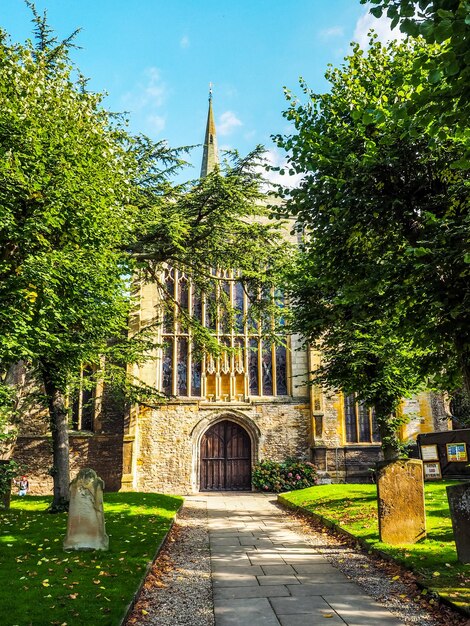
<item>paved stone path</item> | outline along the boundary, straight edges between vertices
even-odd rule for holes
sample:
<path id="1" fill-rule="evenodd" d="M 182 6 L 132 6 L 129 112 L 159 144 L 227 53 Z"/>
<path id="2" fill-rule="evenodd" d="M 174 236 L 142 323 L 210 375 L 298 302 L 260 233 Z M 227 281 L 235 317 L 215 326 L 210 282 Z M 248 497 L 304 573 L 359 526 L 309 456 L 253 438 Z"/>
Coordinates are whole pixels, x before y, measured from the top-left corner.
<path id="1" fill-rule="evenodd" d="M 402 626 L 402 622 L 364 593 L 362 589 L 333 566 L 293 528 L 290 519 L 263 494 L 220 493 L 207 495 L 208 517 L 216 626 L 345 626 Z"/>

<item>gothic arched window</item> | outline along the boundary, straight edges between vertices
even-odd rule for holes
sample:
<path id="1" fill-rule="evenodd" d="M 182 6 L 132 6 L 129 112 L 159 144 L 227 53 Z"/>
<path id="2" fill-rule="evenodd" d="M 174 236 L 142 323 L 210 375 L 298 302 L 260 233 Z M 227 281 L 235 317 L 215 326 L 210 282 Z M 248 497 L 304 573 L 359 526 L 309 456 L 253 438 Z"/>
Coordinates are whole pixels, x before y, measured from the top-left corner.
<path id="1" fill-rule="evenodd" d="M 173 268 L 166 268 L 163 280 L 162 297 L 168 301 L 163 314 L 161 360 L 161 369 L 159 387 L 165 394 L 182 397 L 203 397 L 209 400 L 244 401 L 250 396 L 272 396 L 287 395 L 289 391 L 287 370 L 288 364 L 288 353 L 285 345 L 273 342 L 263 337 L 260 324 L 248 325 L 247 316 L 250 299 L 233 271 L 216 272 L 220 294 L 230 309 L 234 311 L 233 317 L 223 313 L 215 298 L 206 298 L 188 279 L 184 273 Z M 192 329 L 181 321 L 181 314 L 186 314 L 196 318 L 217 337 L 219 344 L 227 347 L 217 358 L 208 354 L 199 355 L 193 352 Z"/>

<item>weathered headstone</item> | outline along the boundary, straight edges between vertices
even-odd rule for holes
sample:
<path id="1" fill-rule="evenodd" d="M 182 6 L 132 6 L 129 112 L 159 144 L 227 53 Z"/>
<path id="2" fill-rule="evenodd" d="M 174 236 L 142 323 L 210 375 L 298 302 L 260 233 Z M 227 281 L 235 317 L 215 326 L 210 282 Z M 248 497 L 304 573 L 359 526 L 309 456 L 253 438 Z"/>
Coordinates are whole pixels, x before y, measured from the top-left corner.
<path id="1" fill-rule="evenodd" d="M 67 530 L 63 545 L 64 550 L 107 550 L 109 546 L 109 538 L 105 531 L 105 527 L 103 507 L 103 497 L 104 481 L 99 478 L 94 470 L 89 468 L 81 470 L 70 484 L 70 499 Z"/>
<path id="2" fill-rule="evenodd" d="M 379 532 L 381 541 L 391 544 L 414 543 L 426 536 L 426 527 L 424 497 L 423 469 L 421 460 L 410 459 L 379 463 L 377 467 L 377 484 L 378 500 Z"/>
<path id="3" fill-rule="evenodd" d="M 470 563 L 470 482 L 458 484 L 446 487 L 454 535 L 458 559 L 462 563 Z"/>

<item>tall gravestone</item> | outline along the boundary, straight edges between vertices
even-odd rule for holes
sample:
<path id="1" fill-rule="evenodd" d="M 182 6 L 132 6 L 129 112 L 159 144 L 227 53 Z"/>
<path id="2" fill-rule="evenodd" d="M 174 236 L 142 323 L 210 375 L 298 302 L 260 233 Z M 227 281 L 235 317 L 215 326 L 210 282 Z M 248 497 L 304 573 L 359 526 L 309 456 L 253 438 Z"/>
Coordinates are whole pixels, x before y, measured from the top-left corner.
<path id="1" fill-rule="evenodd" d="M 391 544 L 414 543 L 426 536 L 426 527 L 424 497 L 423 469 L 421 460 L 410 459 L 379 463 L 377 467 L 377 480 L 379 527 L 380 541 Z"/>
<path id="2" fill-rule="evenodd" d="M 454 535 L 458 559 L 462 563 L 470 563 L 470 483 L 467 482 L 446 487 Z"/>
<path id="3" fill-rule="evenodd" d="M 103 496 L 104 482 L 93 469 L 86 468 L 81 470 L 70 484 L 70 499 L 67 530 L 63 545 L 64 550 L 107 550 L 109 546 L 109 538 L 105 531 L 105 526 L 103 506 Z"/>

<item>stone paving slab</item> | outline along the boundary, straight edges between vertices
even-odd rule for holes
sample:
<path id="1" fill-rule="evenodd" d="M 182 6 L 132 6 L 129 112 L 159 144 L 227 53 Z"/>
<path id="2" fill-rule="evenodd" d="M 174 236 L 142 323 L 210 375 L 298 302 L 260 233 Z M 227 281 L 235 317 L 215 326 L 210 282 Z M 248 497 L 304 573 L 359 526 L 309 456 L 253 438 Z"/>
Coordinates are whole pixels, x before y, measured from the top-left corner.
<path id="1" fill-rule="evenodd" d="M 301 583 L 296 577 L 295 575 L 266 575 L 262 576 L 258 576 L 257 580 L 260 585 L 300 585 Z"/>
<path id="2" fill-rule="evenodd" d="M 294 575 L 297 573 L 294 567 L 290 565 L 286 564 L 280 565 L 264 565 L 261 567 L 263 574 L 268 576 L 275 575 Z"/>
<path id="3" fill-rule="evenodd" d="M 323 614 L 322 616 L 305 614 L 291 615 L 282 615 L 278 616 L 279 621 L 282 626 L 345 626 L 345 623 L 334 611 L 326 614 L 328 618 L 327 620 Z M 378 623 L 376 626 L 380 626 Z"/>
<path id="4" fill-rule="evenodd" d="M 288 596 L 290 597 L 272 597 L 270 601 L 273 608 L 277 615 L 290 614 L 300 614 L 311 613 L 320 617 L 322 617 L 324 613 L 333 613 L 332 609 L 325 599 L 318 595 L 315 596 L 301 597 Z"/>
<path id="5" fill-rule="evenodd" d="M 331 572 L 331 565 L 329 562 L 325 563 L 321 562 L 317 562 L 309 564 L 299 564 L 287 565 L 294 570 L 296 574 L 302 575 L 311 574 L 326 574 Z"/>
<path id="6" fill-rule="evenodd" d="M 210 541 L 211 545 L 211 547 L 223 545 L 235 546 L 239 546 L 241 545 L 240 540 L 238 536 L 234 537 L 211 537 Z"/>
<path id="7" fill-rule="evenodd" d="M 387 610 L 381 606 L 368 596 L 363 594 L 352 596 L 346 596 L 324 595 L 325 599 L 329 604 L 343 619 L 349 626 L 402 626 L 402 623 L 397 619 Z"/>
<path id="8" fill-rule="evenodd" d="M 212 576 L 214 588 L 223 587 L 244 587 L 248 586 L 252 587 L 258 585 L 257 577 L 253 575 L 230 573 L 231 574 L 213 572 Z"/>
<path id="9" fill-rule="evenodd" d="M 212 570 L 213 574 L 222 574 L 227 575 L 234 574 L 238 575 L 241 574 L 245 574 L 255 576 L 261 576 L 265 574 L 265 569 L 258 565 L 255 566 L 239 564 L 235 566 L 229 565 L 220 564 L 213 560 L 212 563 Z"/>
<path id="10" fill-rule="evenodd" d="M 279 626 L 279 622 L 269 602 L 266 598 L 257 598 L 255 599 L 229 600 L 224 600 L 222 604 L 215 603 L 214 609 L 216 626 Z"/>
<path id="11" fill-rule="evenodd" d="M 340 583 L 331 583 L 321 582 L 323 583 L 311 584 L 305 584 L 293 585 L 286 583 L 292 596 L 302 596 L 319 595 L 323 597 L 327 595 L 362 595 L 363 593 L 362 589 L 358 587 L 358 585 L 352 582 Z"/>
<path id="12" fill-rule="evenodd" d="M 349 583 L 352 581 L 341 572 L 334 569 L 330 564 L 330 571 L 326 571 L 318 573 L 301 574 L 297 574 L 297 577 L 301 583 L 305 584 L 340 583 Z"/>
<path id="13" fill-rule="evenodd" d="M 252 598 L 256 597 L 279 598 L 283 596 L 291 597 L 287 587 L 279 585 L 266 586 L 256 585 L 257 586 L 245 587 L 226 587 L 214 588 L 214 601 L 224 598 L 229 598 L 233 599 L 238 598 Z"/>

